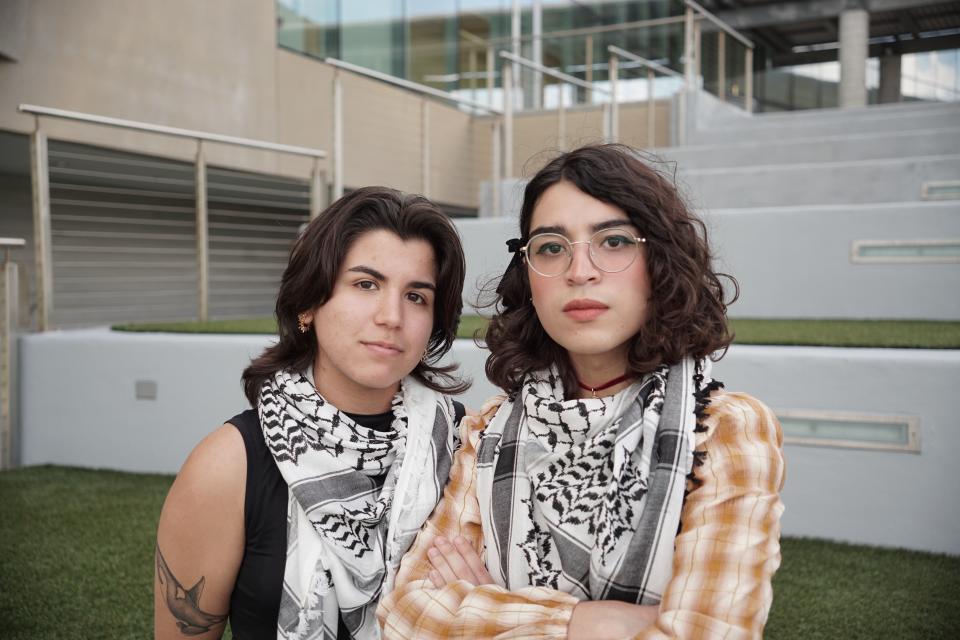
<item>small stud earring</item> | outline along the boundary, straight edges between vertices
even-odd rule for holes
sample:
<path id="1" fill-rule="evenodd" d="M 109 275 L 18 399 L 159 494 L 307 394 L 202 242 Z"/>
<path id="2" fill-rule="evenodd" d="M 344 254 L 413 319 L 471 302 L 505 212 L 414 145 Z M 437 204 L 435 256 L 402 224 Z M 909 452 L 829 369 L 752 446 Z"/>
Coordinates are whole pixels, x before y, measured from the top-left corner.
<path id="1" fill-rule="evenodd" d="M 298 330 L 302 333 L 306 333 L 309 328 L 309 324 L 305 320 L 306 313 L 301 313 L 303 314 L 298 315 Z"/>

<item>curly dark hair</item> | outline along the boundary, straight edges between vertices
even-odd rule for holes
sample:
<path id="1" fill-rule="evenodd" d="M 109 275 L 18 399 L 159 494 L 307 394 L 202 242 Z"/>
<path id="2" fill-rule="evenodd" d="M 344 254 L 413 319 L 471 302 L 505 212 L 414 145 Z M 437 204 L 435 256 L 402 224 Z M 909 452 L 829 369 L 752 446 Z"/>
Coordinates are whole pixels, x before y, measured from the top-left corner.
<path id="1" fill-rule="evenodd" d="M 664 175 L 640 158 L 639 152 L 623 145 L 603 144 L 582 147 L 551 160 L 526 185 L 520 217 L 520 244 L 527 243 L 534 208 L 542 194 L 550 187 L 564 180 L 591 197 L 621 209 L 646 238 L 645 255 L 651 288 L 647 321 L 634 338 L 628 356 L 628 372 L 637 375 L 647 373 L 664 363 L 673 364 L 685 357 L 720 359 L 733 339 L 726 322 L 726 307 L 738 297 L 739 289 L 734 277 L 713 271 L 705 225 L 687 206 L 670 176 Z M 568 398 L 577 392 L 576 377 L 565 350 L 550 338 L 542 326 L 531 302 L 531 291 L 527 271 L 518 254 L 500 278 L 493 299 L 482 305 L 496 310 L 483 339 L 490 351 L 485 368 L 488 379 L 511 394 L 517 390 L 526 374 L 557 364 L 563 377 Z M 721 277 L 731 280 L 733 293 L 729 302 L 725 301 Z"/>
<path id="2" fill-rule="evenodd" d="M 287 369 L 304 370 L 315 361 L 318 343 L 313 330 L 303 333 L 298 330 L 298 314 L 323 304 L 330 298 L 343 261 L 355 241 L 364 233 L 375 230 L 388 230 L 404 240 L 417 239 L 429 242 L 434 252 L 437 278 L 433 326 L 428 343 L 426 356 L 411 373 L 414 378 L 434 390 L 450 393 L 460 393 L 470 386 L 453 375 L 456 365 L 438 366 L 434 364 L 453 346 L 462 308 L 462 290 L 465 273 L 465 260 L 458 233 L 448 217 L 434 204 L 422 196 L 407 194 L 385 187 L 363 187 L 337 200 L 306 226 L 292 247 L 288 264 L 282 277 L 275 309 L 279 338 L 278 343 L 268 348 L 245 369 L 242 376 L 243 391 L 254 408 L 264 381 L 278 371 Z"/>

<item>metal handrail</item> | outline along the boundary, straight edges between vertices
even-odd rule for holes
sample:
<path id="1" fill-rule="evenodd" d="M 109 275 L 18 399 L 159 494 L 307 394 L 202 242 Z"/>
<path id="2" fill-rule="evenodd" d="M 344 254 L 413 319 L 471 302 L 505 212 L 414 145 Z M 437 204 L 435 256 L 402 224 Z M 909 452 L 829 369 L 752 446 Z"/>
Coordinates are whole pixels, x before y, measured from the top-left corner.
<path id="1" fill-rule="evenodd" d="M 512 99 L 513 79 L 512 65 L 504 65 L 503 84 L 504 92 L 504 123 L 503 128 L 505 159 L 504 164 L 504 172 L 509 178 L 512 174 L 513 126 L 513 103 Z M 545 66 L 506 51 L 500 51 L 500 57 L 517 65 L 524 66 L 562 81 L 592 91 L 598 91 L 615 99 L 614 93 L 592 83 Z M 561 93 L 557 110 L 558 122 L 557 145 L 562 151 L 564 147 L 565 135 L 565 111 L 563 98 Z M 614 108 L 612 99 L 610 103 L 606 103 L 602 106 L 604 118 L 604 138 L 609 141 L 613 139 L 613 130 L 614 126 L 612 112 Z"/>
<path id="2" fill-rule="evenodd" d="M 226 144 L 318 158 L 325 158 L 327 154 L 322 150 L 212 133 L 110 117 L 20 103 L 18 111 L 39 116 L 53 117 L 127 129 Z"/>
<path id="3" fill-rule="evenodd" d="M 10 263 L 9 253 L 12 249 L 25 247 L 25 240 L 18 238 L 10 238 L 0 237 L 0 250 L 2 250 L 4 258 L 0 263 Z"/>
<path id="4" fill-rule="evenodd" d="M 53 303 L 53 288 L 50 180 L 49 154 L 46 134 L 41 127 L 41 117 L 56 118 L 193 140 L 197 144 L 194 162 L 194 177 L 196 218 L 195 229 L 197 263 L 197 299 L 198 319 L 205 322 L 208 318 L 209 302 L 209 275 L 210 259 L 207 184 L 207 166 L 204 143 L 217 143 L 308 157 L 313 159 L 310 180 L 310 218 L 318 216 L 324 200 L 320 161 L 328 156 L 323 150 L 225 135 L 27 104 L 20 104 L 17 111 L 35 116 L 36 127 L 31 136 L 31 167 L 33 194 L 34 226 L 37 244 L 34 254 L 36 264 L 38 328 L 42 331 L 48 330 Z"/>
<path id="5" fill-rule="evenodd" d="M 685 5 L 693 9 L 702 15 L 721 29 L 739 41 L 750 49 L 755 49 L 755 44 L 748 38 L 729 25 L 712 13 L 693 0 L 684 0 Z"/>
<path id="6" fill-rule="evenodd" d="M 594 84 L 567 74 L 539 64 L 506 51 L 501 51 L 499 55 L 503 58 L 510 61 L 540 72 L 571 84 L 594 91 L 610 95 L 610 92 Z"/>
<path id="7" fill-rule="evenodd" d="M 457 96 L 448 92 L 371 69 L 333 58 L 324 58 L 324 62 L 332 66 L 354 73 L 372 78 L 419 93 L 430 95 L 438 98 L 490 113 L 500 115 L 502 111 L 491 106 Z"/>
<path id="8" fill-rule="evenodd" d="M 609 73 L 611 86 L 614 96 L 611 102 L 611 140 L 618 141 L 619 135 L 619 125 L 618 70 L 617 57 L 634 62 L 647 68 L 648 95 L 647 114 L 647 134 L 646 145 L 650 147 L 655 146 L 656 108 L 656 99 L 654 90 L 655 74 L 660 73 L 669 77 L 678 78 L 686 82 L 684 75 L 643 57 L 613 45 L 608 45 L 607 50 L 611 55 L 609 62 Z M 684 96 L 681 92 L 679 111 L 681 120 L 685 118 L 686 109 Z"/>
<path id="9" fill-rule="evenodd" d="M 613 45 L 608 45 L 607 51 L 625 59 L 638 63 L 646 67 L 662 74 L 681 79 L 684 78 L 683 74 L 669 68 Z"/>
<path id="10" fill-rule="evenodd" d="M 519 42 L 528 42 L 538 38 L 544 40 L 579 36 L 583 36 L 620 31 L 634 30 L 646 27 L 664 26 L 683 22 L 684 18 L 682 15 L 619 23 L 610 25 L 603 25 L 545 32 L 539 35 L 522 35 L 517 38 Z M 490 45 L 500 45 L 512 43 L 512 36 L 502 36 L 483 40 Z M 480 43 L 470 38 L 473 43 L 479 45 Z M 474 38 L 480 37 L 470 34 Z"/>

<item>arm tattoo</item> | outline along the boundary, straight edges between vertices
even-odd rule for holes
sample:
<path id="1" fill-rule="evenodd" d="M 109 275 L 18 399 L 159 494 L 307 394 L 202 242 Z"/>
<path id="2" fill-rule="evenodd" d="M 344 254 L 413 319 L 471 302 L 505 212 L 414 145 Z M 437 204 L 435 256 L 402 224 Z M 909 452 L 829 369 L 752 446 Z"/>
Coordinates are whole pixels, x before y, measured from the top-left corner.
<path id="1" fill-rule="evenodd" d="M 157 544 L 156 551 L 156 562 L 160 584 L 164 587 L 165 603 L 176 620 L 177 626 L 184 635 L 193 636 L 208 632 L 212 627 L 225 621 L 228 615 L 215 615 L 202 611 L 199 607 L 199 600 L 205 584 L 205 577 L 202 576 L 192 588 L 186 589 L 182 586 L 172 573 Z"/>

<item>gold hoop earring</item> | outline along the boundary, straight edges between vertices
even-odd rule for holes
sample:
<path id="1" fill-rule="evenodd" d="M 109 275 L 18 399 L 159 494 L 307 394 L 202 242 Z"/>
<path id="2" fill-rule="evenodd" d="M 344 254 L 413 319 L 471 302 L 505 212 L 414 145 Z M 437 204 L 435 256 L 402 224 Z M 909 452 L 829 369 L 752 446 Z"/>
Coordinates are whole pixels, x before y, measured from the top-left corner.
<path id="1" fill-rule="evenodd" d="M 302 313 L 298 315 L 298 322 L 297 326 L 300 333 L 306 333 L 310 326 L 305 320 L 306 313 Z"/>

